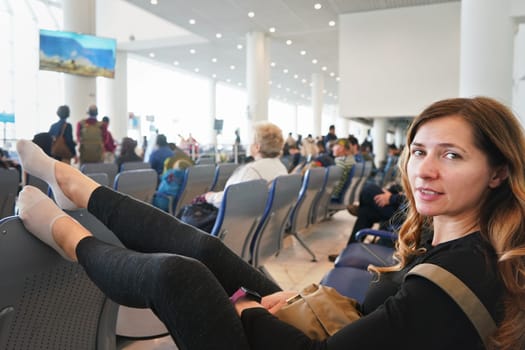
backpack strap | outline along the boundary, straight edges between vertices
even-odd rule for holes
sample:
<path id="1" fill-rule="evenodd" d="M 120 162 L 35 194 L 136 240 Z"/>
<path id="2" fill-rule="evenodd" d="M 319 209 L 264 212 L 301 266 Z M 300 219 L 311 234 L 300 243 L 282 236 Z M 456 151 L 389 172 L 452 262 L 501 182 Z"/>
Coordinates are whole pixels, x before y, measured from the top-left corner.
<path id="1" fill-rule="evenodd" d="M 65 130 L 67 126 L 66 122 L 64 122 L 63 126 L 62 124 L 61 132 L 59 136 L 62 137 L 63 137 Z"/>
<path id="2" fill-rule="evenodd" d="M 405 276 L 405 278 L 410 275 L 416 275 L 425 278 L 438 286 L 451 297 L 454 301 L 462 310 L 474 326 L 483 342 L 486 348 L 489 348 L 488 343 L 489 336 L 495 332 L 497 327 L 495 322 L 486 308 L 475 294 L 457 277 L 445 269 L 437 265 L 429 263 L 424 263 L 414 266 Z"/>

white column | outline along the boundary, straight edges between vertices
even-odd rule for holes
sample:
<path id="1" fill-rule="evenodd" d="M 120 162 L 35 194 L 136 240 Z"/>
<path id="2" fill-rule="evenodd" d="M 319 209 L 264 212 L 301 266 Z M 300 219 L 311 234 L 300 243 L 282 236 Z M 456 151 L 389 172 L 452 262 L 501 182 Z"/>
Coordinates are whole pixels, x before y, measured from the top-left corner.
<path id="1" fill-rule="evenodd" d="M 323 75 L 317 73 L 313 73 L 312 77 L 311 98 L 313 118 L 313 135 L 322 135 L 322 126 L 321 119 L 322 121 L 323 99 L 324 80 Z"/>
<path id="2" fill-rule="evenodd" d="M 396 126 L 395 131 L 395 144 L 398 148 L 399 147 L 405 143 L 405 137 L 403 128 L 399 127 L 401 126 Z"/>
<path id="3" fill-rule="evenodd" d="M 71 116 L 69 120 L 75 128 L 78 121 L 86 117 L 86 112 L 89 105 L 96 104 L 96 78 L 92 77 L 85 77 L 68 74 L 65 74 L 65 103 L 70 106 Z M 83 1 L 63 1 L 64 25 L 64 30 L 69 31 L 81 32 L 85 34 L 96 34 L 96 20 L 95 16 L 96 0 L 85 0 Z"/>
<path id="4" fill-rule="evenodd" d="M 211 143 L 217 151 L 217 132 L 214 127 L 216 117 L 216 87 L 217 83 L 216 79 L 211 79 L 209 86 L 209 99 L 210 103 L 209 110 L 208 128 L 209 132 L 207 142 Z"/>
<path id="5" fill-rule="evenodd" d="M 127 134 L 129 116 L 127 98 L 127 53 L 123 51 L 117 51 L 116 59 L 115 74 L 114 79 L 102 78 L 99 82 L 97 89 L 99 93 L 98 105 L 99 109 L 99 121 L 103 115 L 107 115 L 110 119 L 110 123 L 109 128 L 115 140 L 120 143 L 123 137 L 128 136 Z"/>
<path id="6" fill-rule="evenodd" d="M 247 95 L 248 143 L 252 142 L 252 126 L 254 122 L 268 120 L 269 77 L 269 42 L 264 32 L 251 32 L 246 34 L 246 77 Z"/>
<path id="7" fill-rule="evenodd" d="M 387 118 L 374 118 L 373 126 L 371 130 L 371 134 L 373 141 L 374 159 L 376 166 L 380 166 L 382 161 L 386 160 L 387 147 L 386 142 L 387 122 Z"/>
<path id="8" fill-rule="evenodd" d="M 512 97 L 513 42 L 515 26 L 510 16 L 510 0 L 462 0 L 461 6 L 460 88 L 459 92 L 460 96 L 469 97 L 480 95 L 488 96 L 498 99 L 502 102 L 510 105 Z"/>

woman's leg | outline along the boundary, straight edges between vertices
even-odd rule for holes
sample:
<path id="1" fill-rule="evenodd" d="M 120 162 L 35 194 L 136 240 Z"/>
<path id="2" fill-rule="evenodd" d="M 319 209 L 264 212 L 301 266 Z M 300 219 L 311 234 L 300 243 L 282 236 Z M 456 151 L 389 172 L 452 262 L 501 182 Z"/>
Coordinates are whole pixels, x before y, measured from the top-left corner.
<path id="1" fill-rule="evenodd" d="M 202 263 L 193 259 L 170 254 L 143 254 L 107 244 L 96 239 L 83 226 L 60 210 L 48 197 L 34 187 L 26 186 L 20 195 L 20 216 L 26 227 L 37 237 L 71 260 L 78 260 L 94 283 L 110 298 L 119 304 L 134 307 L 150 307 L 164 323 L 181 349 L 248 349 L 241 322 L 228 298 L 227 294 L 215 277 Z"/>
<path id="2" fill-rule="evenodd" d="M 74 168 L 50 158 L 37 146 L 29 141 L 20 140 L 17 145 L 22 163 L 26 171 L 42 178 L 52 186 L 56 198 L 63 198 L 67 205 L 86 208 L 118 236 L 125 246 L 136 251 L 149 253 L 164 252 L 193 257 L 206 265 L 222 284 L 227 293 L 232 293 L 242 285 L 266 295 L 279 290 L 278 286 L 238 257 L 214 237 L 180 221 L 168 214 L 149 205 L 101 186 Z"/>

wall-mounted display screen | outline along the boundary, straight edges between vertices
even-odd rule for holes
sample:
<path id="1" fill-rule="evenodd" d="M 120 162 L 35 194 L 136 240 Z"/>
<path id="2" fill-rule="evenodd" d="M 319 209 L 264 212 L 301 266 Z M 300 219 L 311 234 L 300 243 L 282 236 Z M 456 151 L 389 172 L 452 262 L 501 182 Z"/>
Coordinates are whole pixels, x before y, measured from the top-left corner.
<path id="1" fill-rule="evenodd" d="M 114 39 L 95 36 L 72 32 L 44 30 L 40 30 L 40 51 L 39 68 L 42 70 L 48 70 L 68 73 L 86 76 L 101 76 L 114 79 L 116 55 L 116 40 Z"/>

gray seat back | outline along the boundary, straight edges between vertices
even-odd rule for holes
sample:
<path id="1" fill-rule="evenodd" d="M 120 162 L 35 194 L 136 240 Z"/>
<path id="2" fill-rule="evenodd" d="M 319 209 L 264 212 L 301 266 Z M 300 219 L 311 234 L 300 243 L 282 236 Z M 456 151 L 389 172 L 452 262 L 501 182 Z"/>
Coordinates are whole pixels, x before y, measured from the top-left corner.
<path id="1" fill-rule="evenodd" d="M 359 197 L 362 190 L 371 173 L 373 168 L 373 164 L 372 161 L 366 161 L 365 163 L 364 161 L 363 171 L 360 179 L 359 182 L 356 187 L 354 193 L 353 191 L 351 201 L 347 204 L 351 204 L 354 202 L 359 201 Z"/>
<path id="2" fill-rule="evenodd" d="M 249 248 L 256 229 L 263 215 L 268 194 L 268 186 L 265 180 L 259 179 L 231 185 L 226 188 L 221 206 L 219 210 L 215 224 L 212 230 L 211 234 L 218 237 L 233 251 L 238 255 L 247 261 L 250 259 Z"/>
<path id="3" fill-rule="evenodd" d="M 147 203 L 151 203 L 157 187 L 157 172 L 153 169 L 139 169 L 135 170 L 129 170 L 118 173 L 115 179 L 114 186 L 115 190 L 133 197 Z"/>
<path id="4" fill-rule="evenodd" d="M 101 185 L 110 187 L 113 186 L 109 184 L 109 179 L 107 174 L 105 173 L 88 173 L 86 175 Z"/>
<path id="5" fill-rule="evenodd" d="M 184 182 L 179 190 L 179 194 L 175 206 L 173 214 L 177 214 L 183 206 L 189 204 L 196 196 L 201 195 L 209 191 L 210 191 L 213 181 L 215 170 L 215 164 L 206 164 L 204 165 L 197 165 L 187 168 Z"/>
<path id="6" fill-rule="evenodd" d="M 80 265 L 66 261 L 52 249 L 37 239 L 27 231 L 18 217 L 14 216 L 0 220 L 0 297 L 0 349 L 6 350 L 25 349 L 73 349 L 114 350 L 116 346 L 115 329 L 117 313 L 117 305 L 110 301 L 90 280 Z"/>
<path id="7" fill-rule="evenodd" d="M 311 224 L 312 206 L 318 194 L 322 189 L 324 183 L 326 168 L 322 167 L 308 169 L 303 178 L 303 183 L 298 198 L 297 202 L 293 210 L 291 221 L 291 232 L 297 232 L 308 227 Z"/>
<path id="8" fill-rule="evenodd" d="M 18 170 L 12 168 L 6 169 L 0 168 L 0 218 L 10 216 L 15 214 L 15 207 L 16 199 L 18 191 L 19 183 L 19 175 Z"/>
<path id="9" fill-rule="evenodd" d="M 334 165 L 327 167 L 328 173 L 326 183 L 324 189 L 316 203 L 313 209 L 312 216 L 312 223 L 317 223 L 322 221 L 328 218 L 328 206 L 330 202 L 332 193 L 335 186 L 341 178 L 343 172 L 342 168 Z"/>
<path id="10" fill-rule="evenodd" d="M 278 253 L 281 248 L 285 229 L 289 220 L 291 211 L 294 204 L 297 199 L 301 185 L 301 174 L 281 175 L 274 179 L 271 185 L 263 219 L 255 235 L 254 240 L 252 254 L 252 263 L 257 269 L 264 265 L 266 260 Z"/>
<path id="11" fill-rule="evenodd" d="M 49 192 L 49 187 L 47 183 L 43 180 L 35 176 L 28 174 L 27 173 L 26 180 L 26 184 L 37 188 L 47 195 Z"/>
<path id="12" fill-rule="evenodd" d="M 213 187 L 210 191 L 223 191 L 226 183 L 229 178 L 233 173 L 239 166 L 239 164 L 231 163 L 219 163 L 216 167 L 215 181 Z"/>
<path id="13" fill-rule="evenodd" d="M 121 337 L 137 339 L 148 339 L 161 337 L 168 334 L 166 327 L 153 313 L 150 309 L 137 309 L 119 305 L 116 323 L 116 334 Z M 75 219 L 100 239 L 113 245 L 122 246 L 122 244 L 114 234 L 100 221 L 85 209 L 79 209 L 66 212 Z"/>
<path id="14" fill-rule="evenodd" d="M 146 162 L 136 161 L 131 161 L 129 162 L 125 162 L 121 164 L 119 171 L 133 170 L 142 169 L 151 169 L 151 168 L 150 164 Z"/>
<path id="15" fill-rule="evenodd" d="M 85 174 L 102 173 L 106 173 L 108 177 L 108 182 L 111 188 L 113 186 L 115 178 L 118 172 L 118 168 L 117 164 L 113 163 L 85 163 L 80 167 L 81 172 Z"/>

